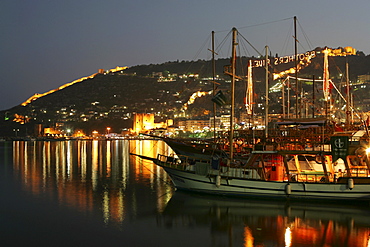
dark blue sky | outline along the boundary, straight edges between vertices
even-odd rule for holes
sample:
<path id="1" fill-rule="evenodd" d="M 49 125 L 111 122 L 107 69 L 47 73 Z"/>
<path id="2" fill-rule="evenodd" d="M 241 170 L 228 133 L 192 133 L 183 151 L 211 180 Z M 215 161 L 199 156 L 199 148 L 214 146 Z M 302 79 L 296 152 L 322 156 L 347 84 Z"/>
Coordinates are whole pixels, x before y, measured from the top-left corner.
<path id="1" fill-rule="evenodd" d="M 210 59 L 210 54 L 206 47 L 198 53 L 212 31 L 216 31 L 216 40 L 221 41 L 232 27 L 237 27 L 244 37 L 248 39 L 261 53 L 265 45 L 269 46 L 273 54 L 289 55 L 294 53 L 291 37 L 293 22 L 292 16 L 297 16 L 300 25 L 298 37 L 301 43 L 298 52 L 304 52 L 319 46 L 337 47 L 351 46 L 367 54 L 370 54 L 370 1 L 366 0 L 248 0 L 158 0 L 154 1 L 144 0 L 129 1 L 125 0 L 57 0 L 0 0 L 0 29 L 1 33 L 0 60 L 1 71 L 0 76 L 1 89 L 0 102 L 0 110 L 7 109 L 23 102 L 35 93 L 43 93 L 78 78 L 93 74 L 99 69 L 109 69 L 119 66 L 130 66 L 142 64 L 155 64 L 177 60 Z M 287 19 L 291 19 L 263 25 L 252 25 Z M 228 56 L 226 51 L 221 57 Z"/>

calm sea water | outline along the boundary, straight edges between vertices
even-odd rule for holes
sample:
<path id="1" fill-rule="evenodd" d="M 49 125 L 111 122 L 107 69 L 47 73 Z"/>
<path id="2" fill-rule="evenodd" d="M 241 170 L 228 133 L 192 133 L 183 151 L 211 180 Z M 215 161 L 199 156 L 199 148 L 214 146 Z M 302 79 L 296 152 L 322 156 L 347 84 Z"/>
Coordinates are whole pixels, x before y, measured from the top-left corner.
<path id="1" fill-rule="evenodd" d="M 225 246 L 268 247 L 272 246 L 301 247 L 332 247 L 337 246 L 370 247 L 370 208 L 335 205 L 299 204 L 291 204 L 270 201 L 264 202 L 189 194 L 174 190 L 167 175 L 151 162 L 142 160 L 128 154 L 131 152 L 153 157 L 158 153 L 171 153 L 170 149 L 161 141 L 144 140 L 135 141 L 120 140 L 116 141 L 106 141 L 0 142 L 0 246 L 207 246 Z"/>

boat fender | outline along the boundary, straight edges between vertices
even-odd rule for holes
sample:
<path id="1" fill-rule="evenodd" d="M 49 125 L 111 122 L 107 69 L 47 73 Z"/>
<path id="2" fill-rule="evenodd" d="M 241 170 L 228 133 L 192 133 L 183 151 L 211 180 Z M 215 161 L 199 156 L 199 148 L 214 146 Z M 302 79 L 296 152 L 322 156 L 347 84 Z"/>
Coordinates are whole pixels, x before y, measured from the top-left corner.
<path id="1" fill-rule="evenodd" d="M 216 182 L 215 180 L 216 187 L 220 187 L 221 183 L 221 176 L 219 175 L 216 176 Z"/>
<path id="2" fill-rule="evenodd" d="M 349 178 L 348 181 L 348 187 L 351 191 L 354 187 L 354 180 L 351 178 Z"/>
<path id="3" fill-rule="evenodd" d="M 290 184 L 286 184 L 285 191 L 286 195 L 290 195 L 291 193 L 291 185 Z"/>

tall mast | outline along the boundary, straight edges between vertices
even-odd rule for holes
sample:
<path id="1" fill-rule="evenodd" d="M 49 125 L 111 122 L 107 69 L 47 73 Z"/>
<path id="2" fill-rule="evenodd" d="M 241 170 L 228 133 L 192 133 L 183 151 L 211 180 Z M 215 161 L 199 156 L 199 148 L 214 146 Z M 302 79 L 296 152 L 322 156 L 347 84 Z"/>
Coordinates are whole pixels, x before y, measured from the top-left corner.
<path id="1" fill-rule="evenodd" d="M 351 108 L 350 103 L 350 97 L 349 74 L 348 57 L 346 57 L 346 123 L 347 131 L 350 127 L 350 112 Z"/>
<path id="2" fill-rule="evenodd" d="M 212 65 L 213 83 L 213 97 L 215 96 L 216 92 L 216 84 L 215 79 L 216 75 L 215 68 L 215 59 L 214 36 L 215 32 L 213 30 L 212 32 Z M 216 142 L 216 103 L 213 103 L 213 117 L 214 135 L 214 142 Z"/>
<path id="3" fill-rule="evenodd" d="M 295 74 L 296 96 L 296 118 L 300 117 L 299 108 L 299 101 L 300 87 L 298 84 L 298 63 L 297 52 L 298 54 L 297 47 L 297 36 L 296 21 L 297 19 L 295 15 L 294 17 L 294 30 L 295 48 L 295 60 L 294 58 L 295 64 Z"/>
<path id="4" fill-rule="evenodd" d="M 285 102 L 285 84 L 286 80 L 285 79 L 282 83 L 282 110 L 283 118 L 286 118 L 286 111 L 285 107 L 286 109 Z"/>
<path id="5" fill-rule="evenodd" d="M 248 71 L 246 87 L 245 104 L 246 108 L 246 112 L 248 115 L 252 115 L 253 113 L 253 88 L 252 69 L 252 60 L 249 60 L 248 67 Z"/>
<path id="6" fill-rule="evenodd" d="M 325 48 L 325 49 L 323 52 L 324 56 L 323 69 L 323 91 L 325 103 L 325 111 L 326 119 L 328 116 L 328 102 L 330 99 L 330 94 L 329 96 L 330 91 L 330 87 L 329 83 L 330 83 L 329 79 L 329 75 L 328 56 L 328 52 L 329 52 L 327 48 Z"/>
<path id="7" fill-rule="evenodd" d="M 249 60 L 248 67 L 248 74 L 246 90 L 246 113 L 250 116 L 249 119 L 249 127 L 253 129 L 252 130 L 253 139 L 254 141 L 254 131 L 253 127 L 254 123 L 254 115 L 253 113 L 254 109 L 253 105 L 254 101 L 254 96 L 253 98 L 254 93 L 253 78 L 253 73 L 252 68 L 253 70 L 253 64 L 252 60 Z"/>
<path id="8" fill-rule="evenodd" d="M 268 137 L 268 119 L 269 99 L 269 94 L 268 89 L 269 87 L 268 82 L 269 84 L 268 76 L 269 78 L 268 71 L 268 46 L 265 46 L 265 68 L 266 72 L 265 77 L 265 134 L 266 140 Z"/>
<path id="9" fill-rule="evenodd" d="M 290 94 L 291 86 L 289 77 L 288 76 L 287 83 L 287 117 L 290 118 L 290 110 L 291 104 L 290 99 L 291 101 L 290 97 Z"/>
<path id="10" fill-rule="evenodd" d="M 313 84 L 312 99 L 313 104 L 312 111 L 312 118 L 315 118 L 315 99 L 316 101 L 315 94 L 315 75 L 313 75 Z"/>
<path id="11" fill-rule="evenodd" d="M 234 94 L 235 88 L 235 74 L 236 68 L 235 70 L 236 64 L 236 45 L 237 45 L 236 41 L 237 31 L 235 27 L 231 30 L 233 31 L 232 44 L 232 54 L 231 73 L 232 78 L 231 85 L 231 99 L 230 118 L 230 133 L 229 137 L 230 149 L 230 159 L 232 160 L 234 155 L 233 152 L 233 146 L 234 126 L 234 116 L 235 92 Z"/>

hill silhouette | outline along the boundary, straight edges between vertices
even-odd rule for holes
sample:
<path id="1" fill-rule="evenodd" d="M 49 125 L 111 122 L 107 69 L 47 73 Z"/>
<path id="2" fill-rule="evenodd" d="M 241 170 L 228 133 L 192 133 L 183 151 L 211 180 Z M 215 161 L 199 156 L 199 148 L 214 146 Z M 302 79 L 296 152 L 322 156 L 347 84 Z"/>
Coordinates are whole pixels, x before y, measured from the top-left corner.
<path id="1" fill-rule="evenodd" d="M 41 124 L 45 127 L 54 126 L 58 123 L 63 123 L 63 127 L 77 128 L 89 133 L 93 130 L 99 130 L 103 132 L 107 125 L 112 127 L 113 131 L 118 132 L 123 129 L 132 127 L 132 114 L 137 113 L 154 113 L 159 120 L 175 117 L 180 111 L 193 93 L 197 91 L 211 91 L 214 85 L 208 80 L 201 80 L 201 78 L 212 78 L 212 66 L 211 61 L 199 60 L 197 61 L 177 61 L 160 64 L 138 65 L 119 72 L 101 74 L 40 98 L 25 106 L 16 106 L 0 113 L 0 136 L 14 136 L 15 134 L 24 136 L 35 135 L 35 126 Z M 370 57 L 361 54 L 357 56 L 339 57 L 330 57 L 330 74 L 332 79 L 336 84 L 344 80 L 346 59 L 350 65 L 350 81 L 356 81 L 358 75 L 370 74 Z M 212 108 L 211 94 L 196 100 L 193 104 L 188 106 L 186 113 L 191 117 L 198 118 L 210 116 Z M 217 87 L 227 94 L 228 90 L 230 77 L 223 74 L 224 66 L 231 64 L 229 59 L 217 59 L 216 64 L 216 73 L 219 77 Z M 300 71 L 300 77 L 311 78 L 314 74 L 318 79 L 322 74 L 323 65 L 322 58 L 316 57 L 308 67 Z M 264 95 L 264 81 L 265 73 L 263 68 L 254 71 L 255 90 L 258 95 Z M 242 108 L 245 84 L 243 81 L 238 81 L 236 87 L 237 102 L 241 102 L 237 109 Z M 237 60 L 239 65 L 238 74 L 246 75 L 248 61 L 250 58 L 243 57 Z M 271 95 L 272 109 L 279 111 L 278 101 L 279 95 Z M 368 98 L 366 89 L 357 89 L 356 98 L 361 99 Z M 166 81 L 160 80 L 160 76 L 167 77 L 172 75 L 176 81 Z M 26 123 L 22 124 L 12 121 L 17 118 Z M 279 70 L 292 65 L 281 65 Z M 263 101 L 260 96 L 258 100 Z M 308 91 L 310 86 L 306 86 Z"/>

